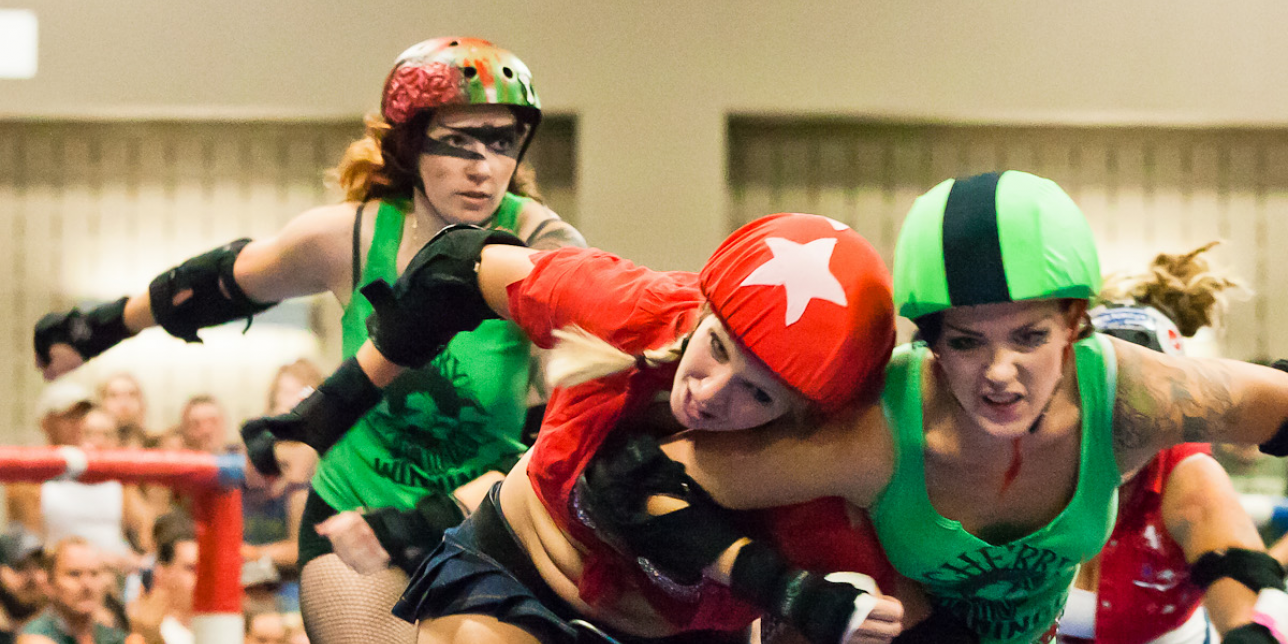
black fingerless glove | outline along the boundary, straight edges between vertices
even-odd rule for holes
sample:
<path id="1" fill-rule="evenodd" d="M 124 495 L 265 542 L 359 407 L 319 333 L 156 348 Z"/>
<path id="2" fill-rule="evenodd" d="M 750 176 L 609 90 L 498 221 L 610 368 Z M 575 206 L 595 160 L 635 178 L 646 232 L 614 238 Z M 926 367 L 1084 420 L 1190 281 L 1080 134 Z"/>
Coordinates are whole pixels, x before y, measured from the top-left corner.
<path id="1" fill-rule="evenodd" d="M 740 549 L 731 573 L 730 588 L 735 594 L 760 607 L 773 615 L 784 619 L 813 644 L 838 644 L 845 634 L 856 608 L 856 599 L 867 592 L 849 583 L 827 581 L 824 575 L 793 568 L 775 550 L 760 542 L 751 542 Z"/>
<path id="2" fill-rule="evenodd" d="M 459 524 L 467 515 L 451 493 L 439 492 L 423 496 L 412 509 L 383 508 L 365 513 L 363 517 L 371 527 L 381 545 L 390 556 L 391 562 L 412 576 L 423 561 L 441 541 L 444 531 Z"/>
<path id="3" fill-rule="evenodd" d="M 691 584 L 700 580 L 702 571 L 742 536 L 732 523 L 728 510 L 721 507 L 686 473 L 683 465 L 668 458 L 652 436 L 634 435 L 623 439 L 611 438 L 601 447 L 577 484 L 577 493 L 582 508 L 602 539 L 631 555 L 643 557 L 678 583 Z M 686 502 L 687 507 L 661 515 L 651 515 L 647 509 L 648 499 L 657 495 L 670 496 Z"/>
<path id="4" fill-rule="evenodd" d="M 252 419 L 244 424 L 241 431 L 252 463 L 260 472 L 269 475 L 278 475 L 280 471 L 272 454 L 272 444 L 275 439 L 299 441 L 313 447 L 320 456 L 332 447 L 355 423 L 381 400 L 381 390 L 374 385 L 354 358 L 349 358 L 315 390 L 286 414 Z"/>
<path id="5" fill-rule="evenodd" d="M 43 365 L 50 362 L 50 349 L 53 344 L 62 343 L 70 345 L 85 360 L 89 360 L 134 334 L 125 326 L 123 318 L 124 310 L 128 298 L 124 297 L 114 302 L 98 306 L 85 313 L 76 308 L 64 313 L 51 313 L 43 316 L 34 327 L 34 346 L 36 354 Z"/>
<path id="6" fill-rule="evenodd" d="M 443 229 L 418 252 L 392 287 L 382 280 L 369 283 L 360 290 L 374 308 L 367 320 L 368 335 L 375 347 L 391 362 L 407 368 L 419 368 L 437 356 L 456 334 L 474 330 L 485 320 L 498 318 L 484 299 L 479 287 L 476 269 L 483 246 L 491 244 L 523 245 L 518 238 L 504 231 L 483 229 L 472 226 L 454 225 Z"/>
<path id="7" fill-rule="evenodd" d="M 1225 644 L 1280 644 L 1268 627 L 1255 623 L 1249 623 L 1229 631 L 1220 639 Z"/>

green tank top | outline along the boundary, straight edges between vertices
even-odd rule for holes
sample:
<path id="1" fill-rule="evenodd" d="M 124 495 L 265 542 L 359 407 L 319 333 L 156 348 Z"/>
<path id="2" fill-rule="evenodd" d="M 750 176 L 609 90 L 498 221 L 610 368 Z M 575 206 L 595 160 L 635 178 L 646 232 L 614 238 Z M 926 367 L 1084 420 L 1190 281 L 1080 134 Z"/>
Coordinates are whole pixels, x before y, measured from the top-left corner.
<path id="1" fill-rule="evenodd" d="M 476 331 L 455 336 L 444 352 L 423 369 L 406 372 L 384 389 L 384 400 L 363 418 L 320 460 L 312 485 L 323 500 L 337 510 L 386 507 L 409 508 L 428 492 L 450 491 L 492 469 L 509 465 L 526 449 L 521 440 L 528 391 L 530 348 L 527 339 L 514 324 L 501 320 L 484 321 Z M 373 309 L 358 288 L 378 278 L 392 283 L 397 279 L 396 260 L 407 204 L 379 203 L 374 233 L 361 276 L 342 318 L 344 357 L 352 357 L 367 339 L 365 320 Z M 506 194 L 491 226 L 515 232 L 519 212 L 528 199 Z"/>
<path id="2" fill-rule="evenodd" d="M 925 481 L 922 390 L 922 366 L 929 350 L 922 342 L 898 347 L 889 365 L 882 403 L 894 436 L 896 464 L 889 483 L 870 510 L 877 535 L 892 564 L 902 574 L 924 584 L 935 606 L 951 611 L 975 629 L 983 643 L 1014 644 L 1034 642 L 1043 636 L 1059 617 L 1079 564 L 1095 556 L 1107 541 L 1115 521 L 1117 488 L 1120 477 L 1112 447 L 1112 411 L 1116 388 L 1116 359 L 1112 346 L 1100 335 L 1075 343 L 1076 372 L 1081 402 L 1082 432 L 1078 487 L 1066 508 L 1049 524 L 1026 536 L 1004 544 L 991 544 L 965 531 L 959 522 L 939 515 L 930 502 Z"/>

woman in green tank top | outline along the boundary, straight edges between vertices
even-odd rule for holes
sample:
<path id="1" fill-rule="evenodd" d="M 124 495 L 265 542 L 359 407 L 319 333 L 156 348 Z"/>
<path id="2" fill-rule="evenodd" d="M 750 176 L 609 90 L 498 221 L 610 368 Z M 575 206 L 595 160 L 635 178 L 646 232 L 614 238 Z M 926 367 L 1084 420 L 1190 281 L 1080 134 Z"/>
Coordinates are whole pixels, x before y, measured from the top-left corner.
<path id="1" fill-rule="evenodd" d="M 286 298 L 330 291 L 345 308 L 344 349 L 348 358 L 366 338 L 364 320 L 372 308 L 357 289 L 376 279 L 394 281 L 424 244 L 446 225 L 466 224 L 507 230 L 532 247 L 585 246 L 580 234 L 537 200 L 530 168 L 519 164 L 542 115 L 529 69 L 512 53 L 474 38 L 439 38 L 416 44 L 400 55 L 385 83 L 379 114 L 368 117 L 364 137 L 350 145 L 336 171 L 346 202 L 305 211 L 270 238 L 238 241 L 192 259 L 156 278 L 147 292 L 90 310 L 47 315 L 35 328 L 36 361 L 51 380 L 145 328 L 158 324 L 174 335 L 197 342 L 196 330 L 252 315 Z M 309 443 L 323 452 L 300 529 L 301 609 L 313 644 L 367 641 L 414 643 L 416 630 L 389 612 L 408 580 L 390 561 L 410 566 L 415 555 L 436 545 L 433 531 L 453 526 L 521 454 L 531 359 L 528 343 L 510 324 L 495 320 L 460 338 L 434 363 L 399 380 L 391 396 L 347 434 Z M 272 435 L 248 435 L 251 459 L 262 469 L 275 469 Z M 442 525 L 424 525 L 425 516 L 410 509 L 426 502 L 441 510 Z"/>
<path id="2" fill-rule="evenodd" d="M 415 557 L 437 545 L 433 535 L 451 525 L 420 525 L 414 507 L 431 499 L 442 499 L 468 513 L 525 449 L 520 439 L 526 413 L 531 355 L 528 343 L 511 324 L 493 320 L 457 340 L 431 365 L 401 377 L 381 404 L 359 420 L 320 460 L 303 523 L 318 528 L 301 531 L 301 607 L 312 642 L 415 641 L 414 631 L 389 612 L 405 585 Z M 337 170 L 350 202 L 363 203 L 353 224 L 352 272 L 343 322 L 343 354 L 350 358 L 367 337 L 366 319 L 373 307 L 358 289 L 376 280 L 394 281 L 418 249 L 445 225 L 465 223 L 501 229 L 517 234 L 532 246 L 584 245 L 578 232 L 536 201 L 531 173 L 517 166 L 540 119 L 539 103 L 528 70 L 513 54 L 478 39 L 444 38 L 419 43 L 402 54 L 386 82 L 380 118 L 369 118 L 366 137 L 352 145 Z M 400 524 L 411 526 L 412 535 L 399 538 Z"/>
<path id="3" fill-rule="evenodd" d="M 1253 444 L 1278 455 L 1288 454 L 1288 374 L 1247 363 L 1168 356 L 1091 332 L 1085 316 L 1088 300 L 1098 292 L 1100 269 L 1089 226 L 1069 197 L 1051 181 L 1014 171 L 944 182 L 917 200 L 904 223 L 894 257 L 895 306 L 918 326 L 922 341 L 898 349 L 889 366 L 882 400 L 807 434 L 786 430 L 694 434 L 665 447 L 720 504 L 737 508 L 768 507 L 821 496 L 840 496 L 867 512 L 894 567 L 926 589 L 936 622 L 964 624 L 983 642 L 1014 644 L 1049 641 L 1077 566 L 1101 549 L 1113 526 L 1117 484 L 1162 449 L 1183 442 L 1220 441 Z M 926 610 L 907 604 L 904 629 L 926 618 Z"/>

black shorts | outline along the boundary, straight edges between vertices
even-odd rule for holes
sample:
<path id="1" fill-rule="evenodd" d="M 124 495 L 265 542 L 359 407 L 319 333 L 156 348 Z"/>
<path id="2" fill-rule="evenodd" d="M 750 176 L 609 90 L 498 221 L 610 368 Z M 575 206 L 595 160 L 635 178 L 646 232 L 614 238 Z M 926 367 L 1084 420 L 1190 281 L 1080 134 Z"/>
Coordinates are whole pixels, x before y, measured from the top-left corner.
<path id="1" fill-rule="evenodd" d="M 335 552 L 329 539 L 316 533 L 314 526 L 332 516 L 337 515 L 338 511 L 325 502 L 314 489 L 310 489 L 307 498 L 301 521 L 297 542 L 298 546 L 297 570 L 303 571 L 304 566 L 312 559 Z"/>
<path id="2" fill-rule="evenodd" d="M 471 614 L 490 616 L 523 629 L 545 644 L 560 644 L 593 641 L 583 629 L 572 624 L 583 617 L 545 584 L 500 512 L 497 498 L 500 487 L 499 483 L 474 513 L 461 525 L 446 532 L 442 542 L 416 572 L 404 594 L 394 608 L 394 615 L 411 622 L 450 615 Z M 748 641 L 744 632 L 692 632 L 664 638 L 642 638 L 597 625 L 604 632 L 622 644 L 734 644 Z"/>

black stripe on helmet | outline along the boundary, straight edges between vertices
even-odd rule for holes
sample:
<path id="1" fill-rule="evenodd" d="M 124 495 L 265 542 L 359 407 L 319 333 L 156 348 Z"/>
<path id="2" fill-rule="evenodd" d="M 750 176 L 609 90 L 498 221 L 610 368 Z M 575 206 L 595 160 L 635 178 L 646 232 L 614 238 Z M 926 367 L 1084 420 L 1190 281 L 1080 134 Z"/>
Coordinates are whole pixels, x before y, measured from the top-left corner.
<path id="1" fill-rule="evenodd" d="M 944 264 L 950 302 L 955 306 L 1011 301 L 1001 254 L 996 205 L 996 194 L 1000 173 L 989 173 L 955 180 L 946 201 L 942 227 Z"/>

